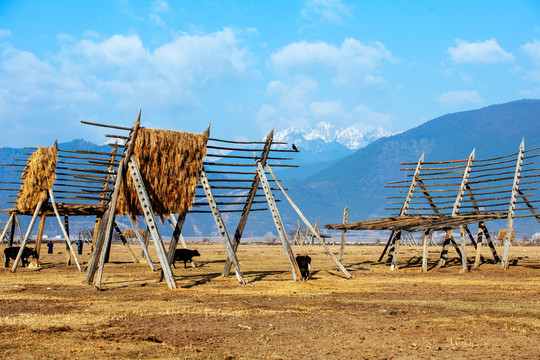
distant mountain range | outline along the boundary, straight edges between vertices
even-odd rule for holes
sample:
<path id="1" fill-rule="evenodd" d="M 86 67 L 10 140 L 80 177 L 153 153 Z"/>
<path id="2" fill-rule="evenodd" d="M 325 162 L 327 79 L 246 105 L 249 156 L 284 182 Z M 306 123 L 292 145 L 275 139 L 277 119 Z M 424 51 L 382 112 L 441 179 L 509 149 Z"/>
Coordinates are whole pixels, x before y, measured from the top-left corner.
<path id="1" fill-rule="evenodd" d="M 343 207 L 348 206 L 350 210 L 349 221 L 355 221 L 371 219 L 390 215 L 384 209 L 386 202 L 385 196 L 396 194 L 383 186 L 389 181 L 405 179 L 400 172 L 399 162 L 416 162 L 424 152 L 426 161 L 450 160 L 467 158 L 475 147 L 477 158 L 489 158 L 516 153 L 523 138 L 527 149 L 540 146 L 540 100 L 522 100 L 509 103 L 489 106 L 481 109 L 445 115 L 402 133 L 380 139 L 348 156 L 333 162 L 308 177 L 290 183 L 291 195 L 310 219 L 317 219 L 324 224 L 342 222 Z M 540 227 L 536 220 L 521 219 L 515 223 L 518 231 L 535 233 Z M 284 217 L 293 216 L 289 211 Z"/>
<path id="2" fill-rule="evenodd" d="M 521 139 L 525 138 L 526 149 L 540 146 L 540 100 L 521 100 L 508 103 L 489 106 L 481 109 L 444 115 L 405 132 L 392 135 L 380 128 L 364 133 L 353 128 L 335 129 L 327 123 L 321 123 L 313 129 L 289 129 L 276 132 L 274 139 L 295 144 L 300 151 L 294 155 L 295 162 L 301 166 L 292 170 L 281 170 L 279 174 L 294 201 L 311 221 L 317 220 L 322 228 L 324 224 L 341 222 L 344 207 L 348 206 L 350 210 L 349 221 L 366 220 L 390 215 L 384 210 L 387 201 L 384 196 L 395 195 L 392 190 L 384 187 L 388 181 L 403 180 L 404 175 L 399 171 L 401 162 L 416 162 L 424 152 L 426 161 L 452 160 L 466 158 L 475 147 L 477 158 L 490 158 L 517 152 Z M 272 239 L 277 234 L 269 212 L 253 212 L 250 216 L 244 234 L 248 236 L 265 236 Z M 185 236 L 217 236 L 217 230 L 211 215 L 188 215 L 184 228 Z M 280 193 L 274 195 L 282 201 L 278 204 L 283 221 L 287 229 L 296 229 L 298 217 Z M 69 143 L 60 144 L 60 148 L 68 150 L 75 149 L 110 151 L 109 146 L 98 146 L 82 140 L 75 140 Z M 32 151 L 27 149 L 0 148 L 0 163 L 11 163 L 13 158 L 21 158 L 22 154 Z M 531 235 L 540 229 L 538 222 L 519 218 L 515 224 L 518 232 Z M 229 233 L 234 234 L 239 214 L 223 214 Z M 0 181 L 14 181 L 19 174 L 4 170 L 0 175 Z M 5 192 L 0 192 L 0 200 L 5 201 Z M 164 231 L 171 231 L 166 225 Z M 86 221 L 92 226 L 91 219 Z"/>

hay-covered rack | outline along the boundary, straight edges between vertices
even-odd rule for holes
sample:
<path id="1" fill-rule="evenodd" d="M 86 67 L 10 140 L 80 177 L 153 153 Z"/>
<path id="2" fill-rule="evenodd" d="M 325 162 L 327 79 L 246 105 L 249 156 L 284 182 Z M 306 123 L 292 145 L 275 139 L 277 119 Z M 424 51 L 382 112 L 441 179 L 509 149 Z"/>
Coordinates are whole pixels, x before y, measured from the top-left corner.
<path id="1" fill-rule="evenodd" d="M 171 288 L 177 287 L 169 267 L 179 241 L 186 248 L 181 233 L 186 216 L 191 213 L 207 213 L 212 214 L 224 244 L 227 256 L 222 275 L 227 277 L 232 267 L 240 284 L 245 282 L 236 253 L 242 237 L 250 212 L 270 210 L 283 247 L 290 264 L 293 280 L 301 281 L 301 275 L 289 242 L 284 231 L 276 204 L 272 191 L 281 190 L 273 185 L 279 180 L 269 180 L 263 167 L 277 167 L 297 167 L 289 162 L 294 159 L 286 155 L 297 151 L 286 148 L 286 143 L 273 141 L 273 130 L 268 135 L 264 141 L 251 142 L 223 140 L 209 137 L 209 128 L 205 133 L 207 140 L 204 159 L 198 170 L 198 183 L 193 199 L 188 209 L 182 212 L 166 214 L 162 212 L 158 215 L 169 220 L 174 229 L 169 248 L 165 250 L 155 222 L 155 216 L 151 212 L 143 214 L 147 225 L 150 229 L 160 260 L 163 277 Z M 147 192 L 145 176 L 139 173 L 139 164 L 133 160 L 132 153 L 133 145 L 137 140 L 140 123 L 140 117 L 131 128 L 105 124 L 83 122 L 89 125 L 120 130 L 120 134 L 109 134 L 105 136 L 125 141 L 124 145 L 116 145 L 120 149 L 124 149 L 121 161 L 118 165 L 113 191 L 97 233 L 94 252 L 88 266 L 86 281 L 100 287 L 104 264 L 104 254 L 110 243 L 111 225 L 116 214 L 108 209 L 115 209 L 121 184 L 126 180 L 124 168 L 127 164 L 130 176 L 141 190 L 139 197 L 142 207 L 152 208 Z M 233 237 L 227 230 L 222 216 L 227 213 L 241 213 Z M 130 210 L 124 214 L 129 216 L 133 224 L 138 214 Z"/>
<path id="2" fill-rule="evenodd" d="M 161 264 L 161 280 L 165 279 L 170 289 L 177 287 L 170 267 L 178 244 L 187 247 L 181 233 L 187 214 L 211 213 L 228 254 L 222 275 L 228 276 L 233 266 L 239 283 L 245 282 L 236 253 L 242 237 L 250 212 L 269 210 L 291 267 L 294 281 L 301 281 L 300 271 L 282 223 L 273 191 L 281 191 L 307 225 L 311 226 L 287 194 L 271 168 L 295 167 L 289 154 L 298 151 L 288 147 L 288 143 L 274 141 L 272 130 L 264 141 L 231 141 L 209 137 L 209 128 L 202 134 L 192 134 L 140 127 L 141 112 L 131 127 L 82 121 L 86 125 L 110 129 L 113 134 L 106 134 L 105 138 L 112 139 L 110 152 L 85 150 L 57 149 L 58 158 L 50 172 L 55 178 L 39 204 L 23 209 L 14 202 L 15 208 L 8 210 L 10 221 L 4 228 L 3 240 L 9 228 L 8 243 L 12 246 L 18 215 L 33 215 L 22 245 L 26 244 L 35 223 L 40 217 L 36 247 L 38 253 L 41 246 L 46 217 L 55 214 L 75 260 L 80 268 L 69 238 L 69 216 L 96 216 L 92 242 L 92 254 L 86 270 L 86 282 L 101 288 L 104 268 L 109 256 L 113 233 L 115 230 L 136 261 L 136 258 L 116 221 L 117 215 L 126 215 L 151 269 L 155 271 L 147 247 L 150 234 Z M 168 221 L 174 229 L 170 244 L 167 251 L 159 232 L 156 216 Z M 240 215 L 233 237 L 228 234 L 223 216 L 234 212 Z M 166 173 L 173 186 L 167 182 L 164 190 L 154 187 L 150 180 L 159 178 Z M 147 237 L 143 238 L 138 229 L 137 216 L 143 216 L 147 227 Z M 322 244 L 348 279 L 352 277 L 327 247 Z M 175 176 L 189 182 L 185 184 L 175 182 L 174 173 L 178 167 L 185 168 L 181 176 Z M 6 166 L 27 167 L 29 159 L 14 159 L 25 164 L 1 164 Z M 7 183 L 18 187 L 4 190 L 20 192 L 21 182 Z M 153 149 L 141 156 L 146 145 Z M 153 163 L 159 163 L 160 169 L 151 169 Z M 68 251 L 68 264 L 72 260 Z M 59 219 L 64 215 L 64 223 Z"/>
<path id="3" fill-rule="evenodd" d="M 468 237 L 476 250 L 473 267 L 478 267 L 484 259 L 481 254 L 482 240 L 484 236 L 491 250 L 494 262 L 500 262 L 504 270 L 508 269 L 509 261 L 509 250 L 514 218 L 535 217 L 540 223 L 540 216 L 537 205 L 540 201 L 540 197 L 535 192 L 540 181 L 540 169 L 535 163 L 535 159 L 540 156 L 540 147 L 525 150 L 525 139 L 516 153 L 487 159 L 476 159 L 474 149 L 467 159 L 425 162 L 423 154 L 417 163 L 401 163 L 408 179 L 388 183 L 387 187 L 399 190 L 399 194 L 387 197 L 390 201 L 386 210 L 398 212 L 385 218 L 355 222 L 325 225 L 327 229 L 342 230 L 382 230 L 391 231 L 388 241 L 380 257 L 379 262 L 387 255 L 386 263 L 391 265 L 391 269 L 397 269 L 402 232 L 423 232 L 422 272 L 427 270 L 429 236 L 435 231 L 445 231 L 445 238 L 438 262 L 438 267 L 446 266 L 449 246 L 453 245 L 462 262 L 463 272 L 468 270 L 465 242 Z M 506 234 L 502 258 L 500 259 L 486 226 L 486 221 L 506 219 Z M 461 245 L 457 244 L 453 236 L 453 229 L 460 229 Z M 478 224 L 477 238 L 475 239 L 468 226 Z"/>

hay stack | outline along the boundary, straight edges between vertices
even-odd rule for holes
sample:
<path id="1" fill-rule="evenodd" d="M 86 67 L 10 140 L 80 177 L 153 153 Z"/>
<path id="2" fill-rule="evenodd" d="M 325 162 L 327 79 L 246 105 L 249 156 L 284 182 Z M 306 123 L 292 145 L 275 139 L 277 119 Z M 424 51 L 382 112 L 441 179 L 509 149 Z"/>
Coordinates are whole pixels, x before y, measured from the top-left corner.
<path id="1" fill-rule="evenodd" d="M 48 194 L 48 190 L 53 188 L 54 182 L 56 178 L 56 165 L 58 160 L 57 145 L 49 147 L 38 147 L 36 151 L 30 156 L 22 175 L 23 182 L 17 197 L 16 209 L 20 211 L 34 211 L 39 202 L 47 200 Z"/>
<path id="2" fill-rule="evenodd" d="M 136 139 L 132 157 L 137 161 L 143 180 L 155 214 L 159 216 L 167 216 L 172 213 L 177 214 L 185 214 L 193 202 L 203 158 L 206 154 L 206 144 L 208 140 L 208 130 L 203 134 L 197 134 L 174 131 L 140 128 Z M 116 210 L 118 214 L 143 215 L 131 176 L 127 176 L 121 187 Z"/>

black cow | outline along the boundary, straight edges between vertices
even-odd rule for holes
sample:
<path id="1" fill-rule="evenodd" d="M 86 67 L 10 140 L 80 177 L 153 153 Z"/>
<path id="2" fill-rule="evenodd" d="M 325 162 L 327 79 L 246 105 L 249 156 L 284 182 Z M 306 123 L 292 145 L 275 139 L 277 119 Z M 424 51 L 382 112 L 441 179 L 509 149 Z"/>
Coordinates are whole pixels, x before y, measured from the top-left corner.
<path id="1" fill-rule="evenodd" d="M 15 260 L 20 250 L 20 246 L 11 246 L 13 247 L 8 247 L 4 249 L 5 259 L 6 259 L 5 266 L 9 268 L 9 259 L 11 259 Z M 35 259 L 39 259 L 39 255 L 37 254 L 35 250 L 27 247 L 24 247 L 23 252 L 21 258 L 23 267 L 28 266 L 29 263 L 28 258 L 31 256 L 35 258 Z"/>
<path id="2" fill-rule="evenodd" d="M 310 274 L 310 270 L 311 266 L 310 267 L 311 262 L 311 258 L 307 255 L 299 255 L 295 257 L 300 270 L 302 276 L 302 280 L 306 280 L 309 278 Z"/>
<path id="3" fill-rule="evenodd" d="M 182 261 L 184 262 L 184 266 L 186 269 L 187 265 L 186 267 L 187 262 L 192 262 L 192 257 L 196 256 L 200 256 L 200 254 L 197 250 L 183 249 L 176 249 L 172 264 L 176 269 L 175 262 L 178 261 Z"/>

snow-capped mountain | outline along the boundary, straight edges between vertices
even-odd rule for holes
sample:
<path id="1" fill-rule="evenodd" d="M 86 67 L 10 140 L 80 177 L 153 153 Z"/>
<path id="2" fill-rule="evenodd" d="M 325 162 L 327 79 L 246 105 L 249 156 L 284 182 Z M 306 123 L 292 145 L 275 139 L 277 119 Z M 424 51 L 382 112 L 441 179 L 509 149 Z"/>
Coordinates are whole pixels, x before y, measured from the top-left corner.
<path id="1" fill-rule="evenodd" d="M 338 143 L 349 149 L 354 150 L 364 147 L 380 138 L 392 135 L 389 131 L 381 128 L 377 128 L 369 131 L 361 130 L 353 125 L 346 128 L 340 128 L 336 129 L 333 125 L 327 122 L 320 122 L 314 128 L 310 127 L 299 129 L 295 127 L 279 131 L 274 136 L 275 141 L 284 141 L 289 143 L 293 143 L 309 151 L 313 144 L 328 143 Z"/>

